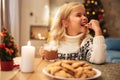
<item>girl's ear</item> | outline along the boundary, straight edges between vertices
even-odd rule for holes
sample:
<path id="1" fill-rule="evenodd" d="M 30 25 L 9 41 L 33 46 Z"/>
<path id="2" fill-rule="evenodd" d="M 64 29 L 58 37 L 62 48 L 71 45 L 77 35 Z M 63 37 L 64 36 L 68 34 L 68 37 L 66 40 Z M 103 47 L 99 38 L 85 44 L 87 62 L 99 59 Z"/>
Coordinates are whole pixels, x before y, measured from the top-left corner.
<path id="1" fill-rule="evenodd" d="M 62 20 L 62 24 L 64 27 L 68 27 L 68 21 L 66 20 Z"/>

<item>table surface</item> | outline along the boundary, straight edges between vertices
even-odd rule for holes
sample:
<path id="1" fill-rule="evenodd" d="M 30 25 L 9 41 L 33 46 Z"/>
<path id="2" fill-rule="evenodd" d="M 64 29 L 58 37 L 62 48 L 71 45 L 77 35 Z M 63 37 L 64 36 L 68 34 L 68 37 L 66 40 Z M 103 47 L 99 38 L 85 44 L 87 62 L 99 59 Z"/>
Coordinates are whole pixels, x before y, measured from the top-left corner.
<path id="1" fill-rule="evenodd" d="M 20 69 L 14 69 L 13 71 L 9 71 L 4 74 L 4 78 L 3 76 L 1 76 L 0 75 L 0 80 L 2 79 L 5 80 L 5 77 L 6 75 L 6 78 L 8 73 L 10 77 L 11 74 L 11 78 L 10 79 L 6 79 L 7 80 L 56 80 L 54 79 L 49 77 L 43 74 L 42 69 L 47 66 L 47 65 L 52 63 L 53 62 L 46 61 L 39 58 L 35 58 L 34 65 L 34 72 L 28 73 L 21 72 Z M 104 64 L 99 65 L 93 64 L 89 64 L 91 65 L 95 68 L 101 71 L 102 73 L 103 74 L 99 77 L 93 80 L 120 80 L 120 63 L 106 63 Z M 20 58 L 16 58 L 18 59 L 15 59 L 17 63 L 20 63 Z M 3 73 L 3 71 L 0 71 L 0 74 L 2 75 Z"/>

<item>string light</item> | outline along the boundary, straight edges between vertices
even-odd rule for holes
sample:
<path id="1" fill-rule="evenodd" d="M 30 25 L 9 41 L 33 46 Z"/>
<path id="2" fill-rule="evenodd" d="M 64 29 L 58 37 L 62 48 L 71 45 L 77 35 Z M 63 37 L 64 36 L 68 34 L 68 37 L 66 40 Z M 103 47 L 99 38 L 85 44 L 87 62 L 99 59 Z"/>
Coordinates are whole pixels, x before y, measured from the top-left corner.
<path id="1" fill-rule="evenodd" d="M 90 0 L 88 0 L 87 2 L 89 5 L 90 1 Z"/>
<path id="2" fill-rule="evenodd" d="M 101 12 L 104 13 L 104 9 L 101 9 Z"/>
<path id="3" fill-rule="evenodd" d="M 95 5 L 99 4 L 97 3 L 99 2 L 95 1 Z"/>
<path id="4" fill-rule="evenodd" d="M 94 16 L 96 14 L 94 10 L 92 13 Z"/>
<path id="5" fill-rule="evenodd" d="M 94 3 L 96 1 L 92 0 L 91 3 Z"/>
<path id="6" fill-rule="evenodd" d="M 89 15 L 91 13 L 87 11 L 86 14 Z"/>

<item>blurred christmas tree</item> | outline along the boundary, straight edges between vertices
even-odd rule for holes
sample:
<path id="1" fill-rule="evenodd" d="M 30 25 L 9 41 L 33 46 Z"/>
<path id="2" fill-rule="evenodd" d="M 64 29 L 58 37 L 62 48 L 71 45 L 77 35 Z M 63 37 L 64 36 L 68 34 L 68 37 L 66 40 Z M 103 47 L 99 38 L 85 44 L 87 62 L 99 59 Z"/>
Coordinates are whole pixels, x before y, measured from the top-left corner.
<path id="1" fill-rule="evenodd" d="M 104 11 L 105 13 L 103 6 L 101 2 L 101 0 L 84 0 L 84 5 L 86 9 L 86 17 L 87 15 L 89 22 L 91 19 L 95 19 L 99 21 L 100 23 L 101 28 L 104 36 L 107 37 L 109 36 L 107 30 L 104 26 L 105 22 L 104 17 Z M 94 35 L 94 33 L 91 29 L 90 33 L 93 35 Z"/>

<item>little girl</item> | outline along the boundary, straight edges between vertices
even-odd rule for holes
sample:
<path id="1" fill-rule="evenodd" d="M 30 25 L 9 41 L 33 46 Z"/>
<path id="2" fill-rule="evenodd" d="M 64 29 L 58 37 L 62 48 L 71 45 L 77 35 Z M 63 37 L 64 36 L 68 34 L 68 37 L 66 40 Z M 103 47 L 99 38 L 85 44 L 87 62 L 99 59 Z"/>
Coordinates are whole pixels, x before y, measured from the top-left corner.
<path id="1" fill-rule="evenodd" d="M 99 22 L 96 20 L 91 20 L 89 23 L 87 17 L 85 15 L 85 10 L 84 5 L 78 2 L 70 2 L 65 4 L 61 7 L 60 8 L 58 12 L 55 17 L 53 26 L 51 28 L 50 33 L 50 37 L 49 42 L 51 41 L 55 41 L 58 47 L 58 58 L 61 59 L 79 60 L 84 60 L 88 61 L 92 63 L 100 64 L 105 62 L 106 58 L 106 46 L 104 38 L 102 34 L 102 32 L 100 28 Z M 42 47 L 40 50 L 40 54 L 43 59 L 45 57 L 43 51 L 44 53 L 44 49 Z M 95 32 L 95 36 L 93 38 L 89 33 L 89 29 L 91 29 Z"/>

